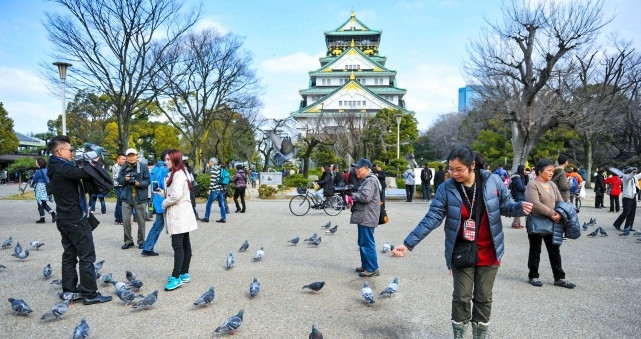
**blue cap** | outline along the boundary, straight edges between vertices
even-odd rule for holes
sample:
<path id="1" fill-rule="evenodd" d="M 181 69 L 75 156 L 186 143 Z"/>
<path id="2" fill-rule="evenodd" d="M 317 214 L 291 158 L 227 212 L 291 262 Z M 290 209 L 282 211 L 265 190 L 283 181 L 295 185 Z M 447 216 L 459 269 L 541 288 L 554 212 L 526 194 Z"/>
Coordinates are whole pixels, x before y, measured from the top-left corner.
<path id="1" fill-rule="evenodd" d="M 365 166 L 369 168 L 370 169 L 372 169 L 372 164 L 370 160 L 364 158 L 360 158 L 356 163 L 351 165 L 352 167 L 359 168 Z"/>

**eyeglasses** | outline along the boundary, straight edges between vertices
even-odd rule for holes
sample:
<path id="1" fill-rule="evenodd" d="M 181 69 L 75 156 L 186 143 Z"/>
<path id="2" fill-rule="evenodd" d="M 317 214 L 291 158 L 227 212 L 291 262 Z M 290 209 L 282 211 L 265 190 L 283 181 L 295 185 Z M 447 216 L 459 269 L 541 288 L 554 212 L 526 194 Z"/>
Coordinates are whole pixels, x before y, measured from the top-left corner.
<path id="1" fill-rule="evenodd" d="M 461 174 L 468 170 L 468 168 L 466 167 L 464 168 L 459 170 L 455 170 L 449 169 L 448 172 L 453 175 L 456 175 Z"/>
<path id="2" fill-rule="evenodd" d="M 70 154 L 73 150 L 73 148 L 60 148 L 57 150 L 66 150 L 70 152 Z"/>

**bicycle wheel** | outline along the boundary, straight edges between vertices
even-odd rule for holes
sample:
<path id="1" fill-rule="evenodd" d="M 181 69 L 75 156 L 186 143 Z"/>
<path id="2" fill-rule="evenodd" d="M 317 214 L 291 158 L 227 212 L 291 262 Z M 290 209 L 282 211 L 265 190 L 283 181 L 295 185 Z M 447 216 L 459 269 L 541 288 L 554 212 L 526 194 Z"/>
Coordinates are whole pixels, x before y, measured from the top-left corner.
<path id="1" fill-rule="evenodd" d="M 575 204 L 577 212 L 579 212 L 581 208 L 581 200 L 577 195 L 575 198 Z"/>
<path id="2" fill-rule="evenodd" d="M 307 214 L 310 208 L 310 202 L 305 195 L 296 195 L 291 199 L 289 204 L 289 208 L 292 213 L 297 216 L 303 216 L 303 215 Z"/>
<path id="3" fill-rule="evenodd" d="M 326 199 L 324 207 L 324 211 L 329 215 L 333 216 L 337 215 L 341 213 L 344 207 L 343 199 L 339 196 L 334 195 Z"/>

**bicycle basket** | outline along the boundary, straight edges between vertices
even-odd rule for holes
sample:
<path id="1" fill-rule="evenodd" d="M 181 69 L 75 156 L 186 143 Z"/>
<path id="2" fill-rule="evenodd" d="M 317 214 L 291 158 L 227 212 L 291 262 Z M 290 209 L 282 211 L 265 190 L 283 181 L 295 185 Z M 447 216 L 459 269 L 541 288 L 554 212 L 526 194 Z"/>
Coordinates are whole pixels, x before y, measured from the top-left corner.
<path id="1" fill-rule="evenodd" d="M 297 189 L 297 193 L 300 194 L 306 194 L 307 190 L 308 189 L 304 186 L 298 186 Z"/>

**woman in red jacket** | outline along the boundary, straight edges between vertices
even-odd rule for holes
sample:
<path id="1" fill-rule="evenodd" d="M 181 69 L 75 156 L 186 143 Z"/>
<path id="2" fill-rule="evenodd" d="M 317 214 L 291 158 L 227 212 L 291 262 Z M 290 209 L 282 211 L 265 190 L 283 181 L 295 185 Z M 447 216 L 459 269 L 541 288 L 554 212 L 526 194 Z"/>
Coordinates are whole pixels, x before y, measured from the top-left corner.
<path id="1" fill-rule="evenodd" d="M 621 191 L 622 180 L 620 179 L 616 173 L 612 173 L 606 180 L 605 178 L 605 184 L 609 185 L 609 189 L 608 189 L 610 197 L 610 212 L 619 212 L 620 209 L 619 198 Z"/>

